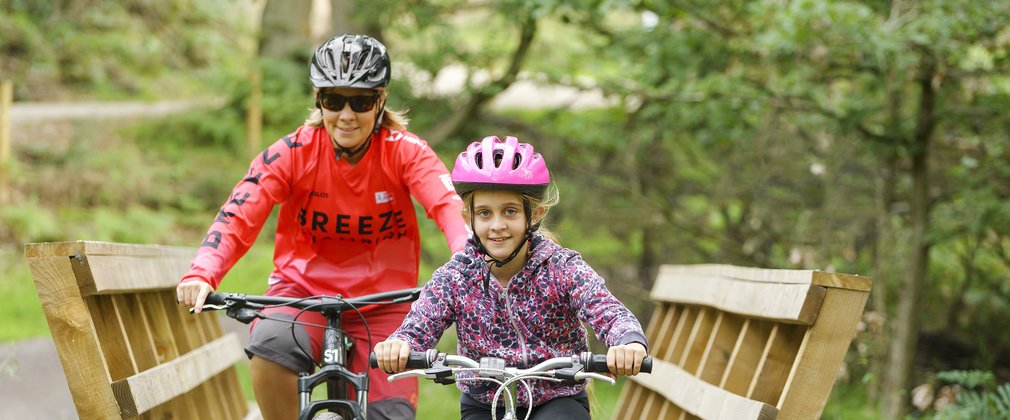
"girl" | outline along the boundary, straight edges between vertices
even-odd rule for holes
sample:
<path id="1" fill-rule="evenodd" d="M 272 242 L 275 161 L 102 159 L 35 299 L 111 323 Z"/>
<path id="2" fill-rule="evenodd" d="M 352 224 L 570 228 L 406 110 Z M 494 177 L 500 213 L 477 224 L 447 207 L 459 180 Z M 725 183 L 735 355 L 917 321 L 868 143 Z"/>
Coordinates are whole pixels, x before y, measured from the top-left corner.
<path id="1" fill-rule="evenodd" d="M 434 273 L 400 327 L 375 349 L 379 368 L 391 372 L 405 371 L 409 350 L 420 351 L 434 347 L 449 324 L 457 323 L 458 353 L 476 360 L 483 356 L 503 358 L 509 366 L 528 368 L 548 358 L 569 356 L 588 350 L 587 333 L 582 322 L 590 324 L 601 341 L 610 346 L 607 356 L 609 370 L 616 375 L 636 375 L 646 354 L 646 340 L 638 319 L 609 292 L 600 276 L 575 252 L 558 245 L 550 233 L 539 227 L 558 197 L 544 160 L 529 144 L 521 143 L 514 137 L 487 137 L 470 145 L 457 159 L 452 175 L 453 185 L 464 201 L 463 214 L 474 234 L 466 247 Z M 589 419 L 589 403 L 583 384 L 565 385 L 542 380 L 533 388 L 534 418 L 560 418 Z M 490 418 L 490 407 L 497 386 L 486 382 L 459 381 L 462 419 Z M 517 407 L 527 406 L 526 392 L 519 392 Z"/>

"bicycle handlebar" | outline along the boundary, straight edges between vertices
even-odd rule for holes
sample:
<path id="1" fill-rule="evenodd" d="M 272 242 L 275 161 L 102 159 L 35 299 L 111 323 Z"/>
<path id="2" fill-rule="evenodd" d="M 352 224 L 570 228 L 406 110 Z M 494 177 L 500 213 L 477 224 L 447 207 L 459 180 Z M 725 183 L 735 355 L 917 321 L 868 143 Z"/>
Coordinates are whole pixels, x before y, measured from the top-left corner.
<path id="1" fill-rule="evenodd" d="M 549 359 L 529 369 L 520 369 L 509 367 L 502 367 L 506 369 L 512 369 L 518 374 L 542 373 L 554 369 L 563 368 L 578 368 L 587 373 L 608 373 L 607 354 L 594 354 L 586 351 L 580 354 L 567 357 L 560 357 Z M 429 369 L 440 364 L 450 367 L 455 366 L 469 368 L 476 368 L 481 367 L 481 363 L 465 356 L 449 355 L 433 349 L 422 352 L 411 351 L 408 356 L 407 369 Z M 652 373 L 653 358 L 648 356 L 643 359 L 640 369 L 640 373 Z M 369 365 L 373 368 L 378 368 L 375 353 L 371 352 L 369 359 Z"/>
<path id="2" fill-rule="evenodd" d="M 262 309 L 268 306 L 284 306 L 311 311 L 321 312 L 331 310 L 335 310 L 340 312 L 355 308 L 376 304 L 393 304 L 404 303 L 416 300 L 420 294 L 421 288 L 412 288 L 379 293 L 351 298 L 323 296 L 308 298 L 296 298 L 272 296 L 258 296 L 239 293 L 227 293 L 215 292 L 208 295 L 203 306 L 207 310 L 216 310 L 237 307 L 241 308 Z"/>

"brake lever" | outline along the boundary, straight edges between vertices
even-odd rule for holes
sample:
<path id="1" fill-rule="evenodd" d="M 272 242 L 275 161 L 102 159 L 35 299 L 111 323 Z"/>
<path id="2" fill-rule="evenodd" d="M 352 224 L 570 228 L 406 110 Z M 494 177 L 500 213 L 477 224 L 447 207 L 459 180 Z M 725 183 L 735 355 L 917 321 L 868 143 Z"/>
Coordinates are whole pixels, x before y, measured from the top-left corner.
<path id="1" fill-rule="evenodd" d="M 229 308 L 225 305 L 204 305 L 201 310 L 202 311 L 223 310 Z M 190 308 L 189 311 L 190 314 L 195 314 L 195 308 Z"/>
<path id="2" fill-rule="evenodd" d="M 579 372 L 574 375 L 576 380 L 593 379 L 606 382 L 612 385 L 616 383 L 615 379 L 608 376 L 596 373 Z"/>
<path id="3" fill-rule="evenodd" d="M 424 369 L 414 369 L 390 375 L 387 380 L 390 382 L 407 377 L 415 377 L 432 380 L 433 382 L 445 385 L 455 384 L 455 380 L 452 369 L 446 366 L 433 366 L 432 368 Z"/>

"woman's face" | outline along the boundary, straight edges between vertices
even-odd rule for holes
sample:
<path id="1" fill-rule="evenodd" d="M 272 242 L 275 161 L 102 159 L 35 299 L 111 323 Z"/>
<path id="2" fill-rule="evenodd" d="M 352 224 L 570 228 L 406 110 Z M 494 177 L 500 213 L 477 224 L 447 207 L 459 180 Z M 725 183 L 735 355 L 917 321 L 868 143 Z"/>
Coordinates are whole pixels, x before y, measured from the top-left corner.
<path id="1" fill-rule="evenodd" d="M 354 149 L 366 141 L 371 134 L 381 105 L 379 95 L 379 91 L 371 89 L 351 88 L 327 88 L 320 91 L 319 98 L 321 105 L 324 126 L 332 139 L 340 146 L 347 149 Z M 369 109 L 361 111 L 356 111 L 352 108 L 362 109 L 364 107 Z"/>
<path id="2" fill-rule="evenodd" d="M 492 257 L 503 261 L 519 246 L 525 242 L 526 219 L 521 194 L 513 191 L 489 190 L 478 190 L 473 193 L 473 227 L 477 236 Z"/>

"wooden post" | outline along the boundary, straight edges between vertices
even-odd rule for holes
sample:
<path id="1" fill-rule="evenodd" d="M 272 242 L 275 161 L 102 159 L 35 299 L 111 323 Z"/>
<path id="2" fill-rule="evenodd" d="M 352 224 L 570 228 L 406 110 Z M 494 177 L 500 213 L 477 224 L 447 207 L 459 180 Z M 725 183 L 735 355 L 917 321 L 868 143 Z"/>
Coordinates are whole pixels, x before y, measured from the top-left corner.
<path id="1" fill-rule="evenodd" d="M 10 194 L 9 175 L 12 164 L 12 157 L 10 141 L 10 115 L 13 96 L 13 83 L 9 80 L 3 80 L 0 84 L 0 204 L 8 204 L 11 200 Z"/>
<path id="2" fill-rule="evenodd" d="M 250 80 L 250 92 L 247 104 L 247 146 L 251 155 L 258 153 L 260 148 L 262 133 L 262 95 L 261 86 L 262 72 L 258 65 L 255 65 Z"/>

